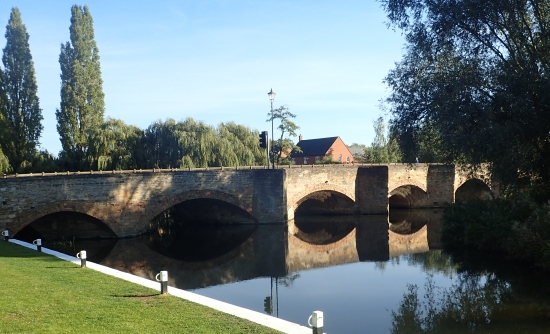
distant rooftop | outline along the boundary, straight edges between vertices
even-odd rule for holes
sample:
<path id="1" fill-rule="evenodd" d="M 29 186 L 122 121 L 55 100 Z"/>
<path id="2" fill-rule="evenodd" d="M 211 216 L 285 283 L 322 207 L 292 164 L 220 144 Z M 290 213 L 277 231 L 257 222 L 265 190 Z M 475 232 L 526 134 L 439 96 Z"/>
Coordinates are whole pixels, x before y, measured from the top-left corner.
<path id="1" fill-rule="evenodd" d="M 330 148 L 339 137 L 329 137 L 323 138 L 304 140 L 300 140 L 297 145 L 303 152 L 297 152 L 293 151 L 291 157 L 316 156 L 323 156 L 327 153 Z"/>

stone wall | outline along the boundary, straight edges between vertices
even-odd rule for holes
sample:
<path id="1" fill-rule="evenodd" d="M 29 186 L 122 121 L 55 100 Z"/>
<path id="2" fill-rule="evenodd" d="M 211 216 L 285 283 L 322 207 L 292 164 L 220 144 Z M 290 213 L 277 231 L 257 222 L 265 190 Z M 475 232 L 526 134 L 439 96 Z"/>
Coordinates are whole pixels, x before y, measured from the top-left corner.
<path id="1" fill-rule="evenodd" d="M 0 198 L 2 202 L 0 214 L 0 227 L 8 228 L 14 233 L 38 218 L 51 213 L 66 211 L 80 212 L 101 220 L 119 237 L 141 234 L 151 228 L 149 221 L 158 214 L 174 205 L 190 199 L 203 198 L 217 199 L 234 205 L 249 213 L 259 223 L 285 223 L 285 213 L 282 187 L 284 174 L 282 170 L 257 170 L 228 170 L 184 172 L 183 171 L 158 173 L 148 172 L 139 173 L 76 175 L 62 176 L 43 176 L 0 179 Z"/>
<path id="2" fill-rule="evenodd" d="M 82 213 L 101 220 L 119 237 L 135 235 L 151 229 L 150 220 L 165 210 L 184 201 L 203 198 L 220 200 L 233 205 L 249 213 L 257 223 L 266 224 L 293 221 L 295 210 L 305 201 L 317 192 L 337 193 L 341 198 L 352 203 L 351 213 L 360 214 L 388 213 L 388 199 L 394 191 L 401 189 L 401 196 L 410 196 L 411 207 L 443 207 L 453 202 L 456 189 L 476 175 L 461 173 L 451 165 L 407 164 L 373 165 L 348 165 L 309 166 L 275 169 L 232 169 L 226 168 L 217 170 L 124 172 L 104 174 L 82 174 L 0 178 L 0 231 L 8 227 L 13 235 L 30 223 L 43 216 L 57 212 L 70 211 Z M 484 177 L 483 181 L 487 182 L 486 174 L 478 174 Z"/>

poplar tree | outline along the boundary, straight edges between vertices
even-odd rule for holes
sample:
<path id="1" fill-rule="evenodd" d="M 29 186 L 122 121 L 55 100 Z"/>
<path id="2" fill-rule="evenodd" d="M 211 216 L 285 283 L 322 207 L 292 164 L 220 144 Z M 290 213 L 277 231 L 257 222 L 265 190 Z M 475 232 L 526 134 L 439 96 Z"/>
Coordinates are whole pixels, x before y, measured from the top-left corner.
<path id="1" fill-rule="evenodd" d="M 94 161 L 89 151 L 91 138 L 103 121 L 104 111 L 104 94 L 102 88 L 102 83 L 99 52 L 94 37 L 93 20 L 88 7 L 75 5 L 71 9 L 70 42 L 61 45 L 61 51 L 59 59 L 61 70 L 61 99 L 60 108 L 56 110 L 57 126 L 62 146 L 62 157 L 69 160 L 69 168 L 89 168 Z"/>
<path id="2" fill-rule="evenodd" d="M 43 118 L 37 95 L 37 86 L 33 62 L 28 42 L 29 36 L 22 21 L 19 9 L 16 7 L 12 9 L 9 21 L 6 27 L 6 45 L 3 51 L 2 62 L 4 66 L 4 71 L 0 70 L 0 146 L 14 173 L 18 170 L 29 155 L 35 152 L 43 127 L 40 122 Z"/>

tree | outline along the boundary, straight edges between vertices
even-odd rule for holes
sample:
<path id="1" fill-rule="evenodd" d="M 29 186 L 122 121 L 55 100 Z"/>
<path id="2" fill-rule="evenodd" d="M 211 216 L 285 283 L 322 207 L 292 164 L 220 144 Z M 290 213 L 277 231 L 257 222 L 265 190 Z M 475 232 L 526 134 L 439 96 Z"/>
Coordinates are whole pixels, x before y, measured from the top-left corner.
<path id="1" fill-rule="evenodd" d="M 62 154 L 68 163 L 68 167 L 81 169 L 91 167 L 94 161 L 89 152 L 91 137 L 103 123 L 104 107 L 104 99 L 98 49 L 94 38 L 93 19 L 87 6 L 82 7 L 75 5 L 71 8 L 70 42 L 62 45 L 59 60 L 61 68 L 61 101 L 60 108 L 56 110 L 57 128 L 62 145 Z"/>
<path id="2" fill-rule="evenodd" d="M 144 144 L 146 155 L 149 159 L 147 168 L 186 168 L 255 165 L 263 163 L 264 156 L 258 144 L 258 132 L 234 123 L 222 123 L 216 128 L 202 122 L 198 122 L 191 118 L 177 122 L 171 118 L 164 122 L 157 121 L 146 129 L 144 135 Z"/>
<path id="3" fill-rule="evenodd" d="M 277 128 L 277 129 L 281 131 L 280 138 L 272 141 L 273 148 L 271 151 L 272 155 L 271 160 L 277 162 L 275 163 L 280 164 L 282 158 L 288 160 L 292 151 L 301 152 L 301 149 L 297 146 L 294 143 L 288 136 L 296 137 L 296 131 L 300 128 L 293 122 L 289 119 L 297 117 L 296 115 L 290 112 L 286 106 L 282 106 L 269 112 L 267 122 L 273 122 L 276 118 L 281 122 Z M 273 139 L 275 139 L 275 134 L 273 134 Z"/>
<path id="4" fill-rule="evenodd" d="M 258 142 L 259 134 L 257 131 L 253 131 L 249 128 L 242 125 L 239 125 L 233 122 L 221 123 L 218 127 L 218 131 L 220 138 L 225 139 L 232 143 L 233 149 L 237 156 L 238 160 L 238 165 L 250 166 L 251 165 L 263 165 L 265 162 L 265 151 L 259 147 Z"/>
<path id="5" fill-rule="evenodd" d="M 6 174 L 7 173 L 10 171 L 10 166 L 8 160 L 4 154 L 2 152 L 0 148 L 0 173 Z"/>
<path id="6" fill-rule="evenodd" d="M 375 137 L 371 147 L 365 150 L 365 154 L 368 158 L 368 162 L 381 163 L 393 163 L 401 161 L 401 154 L 396 140 L 392 138 L 388 139 L 389 135 L 386 133 L 386 129 L 383 117 L 380 117 L 374 121 L 373 124 L 375 132 Z"/>
<path id="7" fill-rule="evenodd" d="M 352 154 L 353 156 L 353 161 L 359 163 L 363 163 L 368 161 L 368 156 L 366 155 L 367 147 L 365 144 L 352 143 L 352 144 L 348 146 L 348 148 Z"/>
<path id="8" fill-rule="evenodd" d="M 4 71 L 0 70 L 0 146 L 14 172 L 18 170 L 29 155 L 35 153 L 43 127 L 41 123 L 43 118 L 37 95 L 37 86 L 33 62 L 28 42 L 29 36 L 23 23 L 18 8 L 12 8 L 9 22 L 6 28 L 6 46 L 3 50 L 2 62 L 4 66 Z"/>
<path id="9" fill-rule="evenodd" d="M 468 0 L 446 1 L 414 0 L 382 0 L 383 5 L 392 24 L 405 32 L 407 45 L 403 59 L 385 79 L 392 91 L 388 99 L 393 115 L 392 125 L 406 141 L 417 141 L 420 134 L 426 134 L 441 159 L 450 162 L 464 162 L 474 165 L 489 162 L 493 175 L 504 185 L 513 186 L 519 175 L 527 175 L 546 185 L 550 185 L 550 60 L 550 2 L 543 0 Z"/>
<path id="10" fill-rule="evenodd" d="M 135 126 L 126 125 L 122 120 L 109 118 L 99 126 L 95 128 L 95 133 L 91 136 L 89 149 L 90 155 L 97 162 L 97 166 L 92 166 L 98 170 L 113 170 L 134 169 L 139 168 L 139 165 L 142 161 L 142 146 L 143 130 Z"/>

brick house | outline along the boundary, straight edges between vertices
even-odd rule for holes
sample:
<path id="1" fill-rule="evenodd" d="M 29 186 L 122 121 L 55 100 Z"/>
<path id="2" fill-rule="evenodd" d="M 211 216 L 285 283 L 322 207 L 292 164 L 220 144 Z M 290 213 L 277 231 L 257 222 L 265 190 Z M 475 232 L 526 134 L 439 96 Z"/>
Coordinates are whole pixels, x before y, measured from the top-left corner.
<path id="1" fill-rule="evenodd" d="M 353 155 L 340 137 L 333 137 L 323 138 L 304 140 L 300 134 L 297 145 L 303 152 L 297 152 L 293 151 L 291 155 L 292 163 L 296 165 L 310 165 L 321 162 L 326 157 L 332 157 L 332 161 L 343 163 L 353 163 Z"/>

